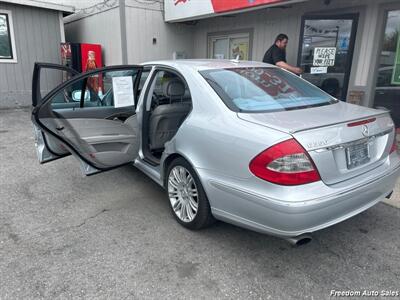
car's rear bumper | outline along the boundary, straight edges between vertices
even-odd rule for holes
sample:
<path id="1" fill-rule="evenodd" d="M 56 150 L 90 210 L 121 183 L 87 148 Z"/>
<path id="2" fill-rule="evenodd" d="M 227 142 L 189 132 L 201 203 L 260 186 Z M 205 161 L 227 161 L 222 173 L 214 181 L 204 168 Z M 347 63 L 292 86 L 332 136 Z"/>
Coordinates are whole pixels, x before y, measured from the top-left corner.
<path id="1" fill-rule="evenodd" d="M 263 194 L 253 192 L 214 178 L 209 180 L 206 185 L 206 191 L 209 196 L 214 216 L 219 219 L 260 232 L 283 236 L 297 236 L 301 234 L 313 232 L 345 220 L 371 207 L 386 197 L 393 189 L 397 179 L 400 175 L 400 163 L 397 166 L 390 168 L 376 177 L 356 186 L 352 185 L 351 188 L 331 188 L 332 193 L 314 198 L 289 201 L 269 197 L 267 192 Z M 309 194 L 315 195 L 315 191 Z"/>

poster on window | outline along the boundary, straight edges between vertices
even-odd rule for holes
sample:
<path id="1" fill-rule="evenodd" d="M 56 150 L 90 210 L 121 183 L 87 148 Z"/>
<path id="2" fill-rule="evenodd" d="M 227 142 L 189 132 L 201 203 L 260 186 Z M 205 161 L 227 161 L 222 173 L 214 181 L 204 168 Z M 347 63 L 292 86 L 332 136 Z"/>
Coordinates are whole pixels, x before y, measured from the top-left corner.
<path id="1" fill-rule="evenodd" d="M 238 42 L 233 41 L 231 44 L 231 51 L 230 56 L 232 59 L 247 60 L 248 60 L 248 57 L 249 43 L 244 41 Z"/>
<path id="2" fill-rule="evenodd" d="M 400 37 L 398 37 L 397 44 L 397 48 L 395 58 L 393 74 L 392 79 L 392 84 L 395 85 L 400 85 Z"/>
<path id="3" fill-rule="evenodd" d="M 116 108 L 120 107 L 133 106 L 135 103 L 134 98 L 134 94 L 132 78 L 131 76 L 121 76 L 117 77 L 113 77 L 112 80 L 113 91 L 114 101 L 114 107 Z"/>
<path id="4" fill-rule="evenodd" d="M 335 64 L 336 48 L 334 47 L 317 47 L 314 49 L 313 66 L 320 67 L 327 67 L 334 66 Z"/>
<path id="5" fill-rule="evenodd" d="M 310 74 L 326 74 L 327 72 L 327 67 L 311 67 L 310 70 Z"/>

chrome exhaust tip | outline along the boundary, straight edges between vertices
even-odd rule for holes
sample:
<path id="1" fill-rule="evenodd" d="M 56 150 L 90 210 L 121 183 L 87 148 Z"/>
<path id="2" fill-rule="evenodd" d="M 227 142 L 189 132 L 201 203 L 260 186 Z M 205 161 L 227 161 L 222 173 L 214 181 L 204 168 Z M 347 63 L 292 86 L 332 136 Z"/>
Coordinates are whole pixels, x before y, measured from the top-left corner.
<path id="1" fill-rule="evenodd" d="M 286 238 L 284 239 L 289 242 L 293 247 L 297 247 L 310 243 L 312 240 L 312 236 L 309 234 L 303 234 L 298 236 Z"/>

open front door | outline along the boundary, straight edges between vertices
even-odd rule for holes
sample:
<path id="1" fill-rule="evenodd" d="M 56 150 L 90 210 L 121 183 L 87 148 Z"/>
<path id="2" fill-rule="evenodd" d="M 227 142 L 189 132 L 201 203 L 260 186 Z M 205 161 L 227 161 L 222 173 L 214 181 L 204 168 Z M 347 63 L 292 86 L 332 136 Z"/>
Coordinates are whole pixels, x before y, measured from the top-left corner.
<path id="1" fill-rule="evenodd" d="M 62 66 L 37 63 L 35 67 L 33 81 L 33 100 L 32 121 L 34 125 L 36 138 L 36 145 L 39 161 L 45 163 L 71 154 L 79 160 L 84 174 L 89 175 L 114 168 L 131 162 L 137 157 L 139 146 L 139 135 L 135 111 L 136 106 L 138 85 L 142 70 L 142 66 L 118 66 L 108 67 L 77 75 L 59 85 L 42 98 L 41 94 L 40 78 L 43 69 L 57 69 L 68 72 L 72 71 Z"/>

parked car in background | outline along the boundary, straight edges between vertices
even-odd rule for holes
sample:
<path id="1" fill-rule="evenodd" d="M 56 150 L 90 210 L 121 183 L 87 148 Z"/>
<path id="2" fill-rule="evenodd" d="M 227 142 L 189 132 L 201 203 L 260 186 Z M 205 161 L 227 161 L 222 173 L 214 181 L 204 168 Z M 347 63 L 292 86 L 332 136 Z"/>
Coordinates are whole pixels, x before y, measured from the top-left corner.
<path id="1" fill-rule="evenodd" d="M 131 163 L 165 188 L 173 215 L 180 224 L 191 229 L 204 228 L 217 219 L 253 230 L 286 238 L 295 243 L 308 242 L 310 233 L 343 221 L 371 207 L 390 194 L 400 173 L 400 160 L 396 152 L 394 124 L 388 112 L 349 104 L 339 101 L 306 81 L 288 72 L 264 63 L 220 60 L 177 60 L 152 62 L 141 65 L 113 66 L 74 76 L 42 97 L 40 93 L 40 73 L 46 69 L 72 71 L 62 66 L 37 63 L 34 71 L 32 121 L 35 129 L 37 154 L 40 162 L 45 163 L 72 154 L 80 163 L 84 174 L 91 175 Z M 101 94 L 91 91 L 87 80 L 94 76 L 100 80 Z"/>

